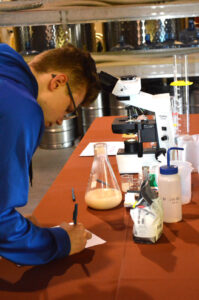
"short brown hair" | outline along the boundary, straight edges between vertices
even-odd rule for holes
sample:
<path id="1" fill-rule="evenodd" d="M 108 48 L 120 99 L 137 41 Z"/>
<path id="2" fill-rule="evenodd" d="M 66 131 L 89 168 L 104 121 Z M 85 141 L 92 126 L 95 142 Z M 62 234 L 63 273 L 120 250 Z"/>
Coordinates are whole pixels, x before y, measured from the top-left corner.
<path id="1" fill-rule="evenodd" d="M 80 89 L 82 85 L 86 85 L 87 91 L 85 98 L 82 104 L 87 105 L 95 100 L 100 90 L 100 83 L 99 78 L 97 74 L 96 67 L 95 63 L 91 56 L 89 52 L 77 48 L 70 44 L 67 44 L 65 47 L 47 50 L 39 54 L 38 59 L 31 61 L 30 65 L 35 71 L 39 73 L 43 73 L 53 71 L 53 72 L 57 71 L 65 73 L 69 76 L 69 83 L 72 90 Z"/>

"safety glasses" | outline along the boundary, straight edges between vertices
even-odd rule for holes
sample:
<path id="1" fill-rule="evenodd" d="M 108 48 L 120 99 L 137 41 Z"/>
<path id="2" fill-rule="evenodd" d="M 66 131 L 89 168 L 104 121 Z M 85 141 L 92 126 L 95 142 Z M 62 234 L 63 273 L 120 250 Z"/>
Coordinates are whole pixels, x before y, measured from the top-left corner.
<path id="1" fill-rule="evenodd" d="M 68 82 L 66 82 L 66 88 L 67 86 L 68 93 L 72 102 L 74 109 L 73 111 L 66 114 L 64 118 L 65 119 L 69 119 L 74 118 L 78 116 L 78 112 L 75 102 L 74 98 L 72 94 L 72 92 L 70 86 Z M 56 74 L 51 74 L 52 78 L 55 78 L 56 76 Z M 67 107 L 66 112 L 68 108 L 69 107 Z"/>

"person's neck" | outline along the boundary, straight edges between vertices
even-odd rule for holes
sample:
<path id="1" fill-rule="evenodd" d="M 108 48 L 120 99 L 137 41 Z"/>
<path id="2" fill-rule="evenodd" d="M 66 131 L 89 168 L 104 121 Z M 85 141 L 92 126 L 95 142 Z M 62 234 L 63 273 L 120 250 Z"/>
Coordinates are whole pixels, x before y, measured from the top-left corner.
<path id="1" fill-rule="evenodd" d="M 37 100 L 39 103 L 39 99 L 43 98 L 47 92 L 48 90 L 48 84 L 50 76 L 49 75 L 51 74 L 45 73 L 39 73 L 35 71 L 35 69 L 30 66 L 31 71 L 33 74 L 37 82 L 38 86 L 38 95 Z"/>

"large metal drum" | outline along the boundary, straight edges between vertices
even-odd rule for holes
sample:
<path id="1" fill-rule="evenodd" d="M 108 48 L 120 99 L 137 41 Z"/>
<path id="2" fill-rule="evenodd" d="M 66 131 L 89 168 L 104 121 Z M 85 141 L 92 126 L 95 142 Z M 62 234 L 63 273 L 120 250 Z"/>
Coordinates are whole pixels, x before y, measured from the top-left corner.
<path id="1" fill-rule="evenodd" d="M 14 33 L 16 48 L 17 51 L 24 55 L 33 54 L 36 52 L 41 52 L 45 50 L 61 47 L 68 43 L 71 43 L 77 47 L 85 50 L 92 51 L 96 51 L 96 46 L 94 28 L 94 24 L 65 24 L 63 25 L 53 25 L 31 26 L 26 26 L 14 27 Z"/>
<path id="2" fill-rule="evenodd" d="M 108 102 L 108 97 L 104 92 L 100 92 L 96 100 L 89 105 L 85 107 L 84 106 L 80 106 L 80 114 L 82 129 L 82 134 L 85 134 L 88 129 L 93 121 L 95 120 L 95 118 L 104 116 L 109 115 Z"/>
<path id="3" fill-rule="evenodd" d="M 116 96 L 115 96 L 111 94 L 110 93 L 109 100 L 109 105 L 110 115 L 117 116 L 127 116 L 127 110 L 125 109 L 126 105 L 123 102 L 116 99 Z"/>
<path id="4" fill-rule="evenodd" d="M 130 46 L 137 50 L 146 50 L 145 46 L 146 42 L 146 36 L 150 37 L 151 47 L 154 49 L 162 48 L 165 42 L 171 37 L 175 40 L 179 40 L 179 35 L 181 31 L 185 28 L 186 20 L 185 18 L 177 19 L 170 19 L 163 18 L 155 20 L 147 20 L 127 21 L 107 22 L 103 23 L 103 37 L 106 51 L 115 51 L 114 49 L 126 50 L 130 50 Z M 174 45 L 171 45 L 172 48 Z"/>
<path id="5" fill-rule="evenodd" d="M 40 147 L 44 149 L 58 149 L 67 148 L 73 145 L 75 140 L 77 137 L 77 118 L 73 118 L 71 119 L 64 119 L 62 125 L 56 125 L 56 124 L 50 127 L 45 129 L 43 136 L 40 143 Z"/>
<path id="6" fill-rule="evenodd" d="M 196 90 L 191 91 L 190 100 L 190 112 L 192 115 L 192 113 L 194 114 L 199 113 L 199 89 L 194 89 Z"/>

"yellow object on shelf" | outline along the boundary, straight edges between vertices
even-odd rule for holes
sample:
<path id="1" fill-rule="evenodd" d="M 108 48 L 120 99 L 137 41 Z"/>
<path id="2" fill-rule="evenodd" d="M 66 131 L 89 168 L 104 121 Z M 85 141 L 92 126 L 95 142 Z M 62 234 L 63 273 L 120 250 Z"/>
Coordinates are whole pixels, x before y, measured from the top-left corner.
<path id="1" fill-rule="evenodd" d="M 177 80 L 179 81 L 175 81 L 169 84 L 172 86 L 188 86 L 193 84 L 193 82 L 181 80 Z"/>

